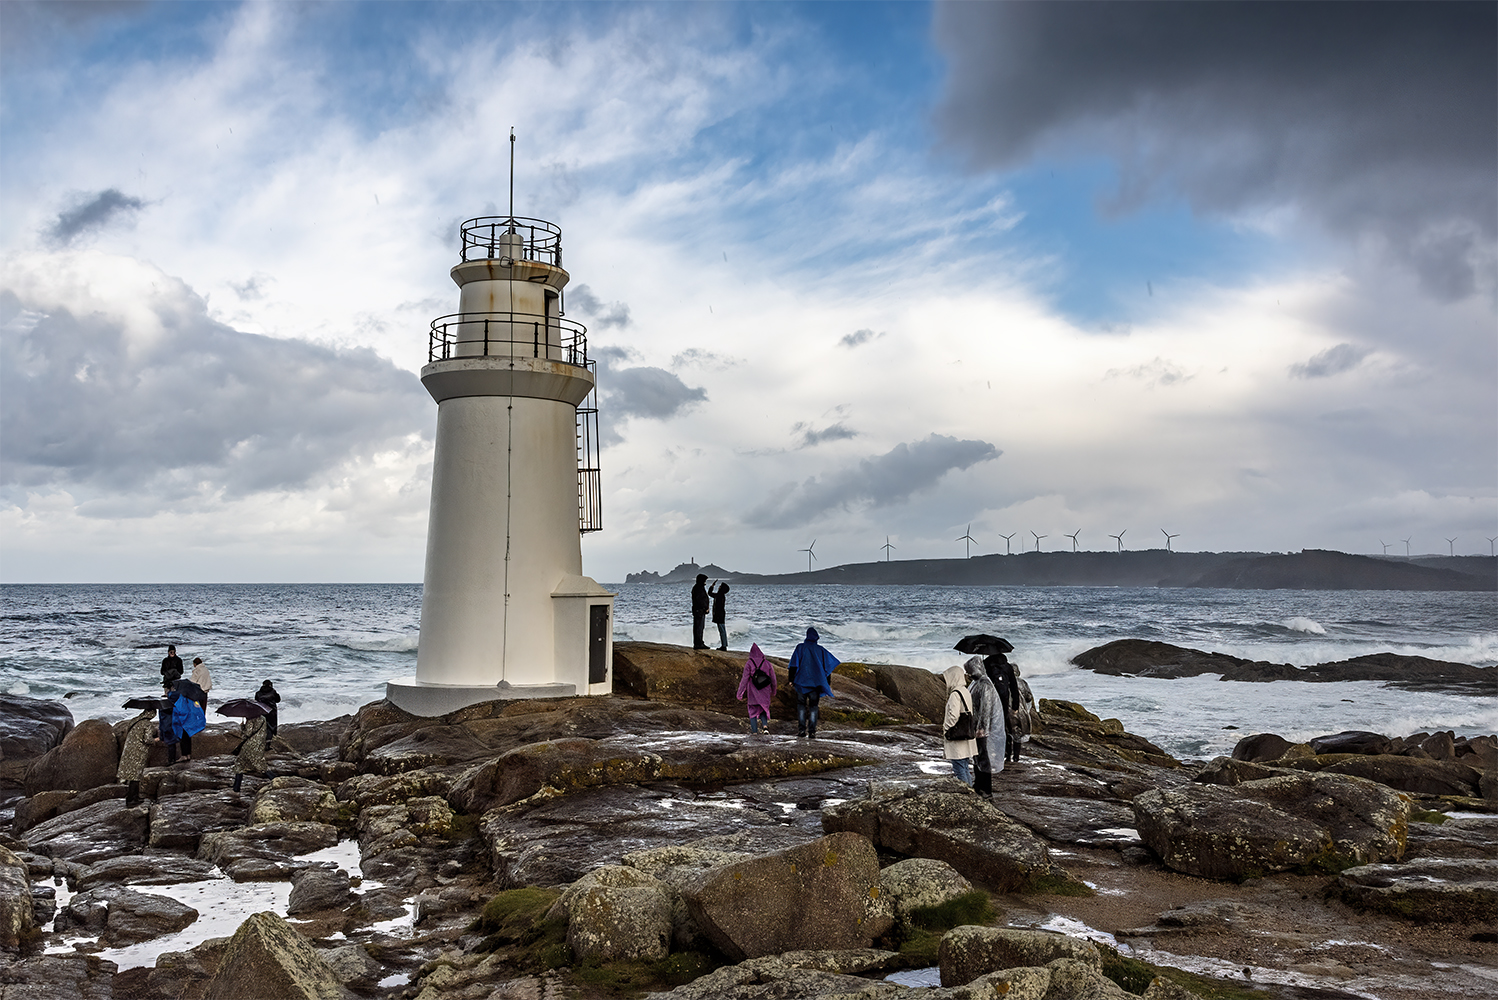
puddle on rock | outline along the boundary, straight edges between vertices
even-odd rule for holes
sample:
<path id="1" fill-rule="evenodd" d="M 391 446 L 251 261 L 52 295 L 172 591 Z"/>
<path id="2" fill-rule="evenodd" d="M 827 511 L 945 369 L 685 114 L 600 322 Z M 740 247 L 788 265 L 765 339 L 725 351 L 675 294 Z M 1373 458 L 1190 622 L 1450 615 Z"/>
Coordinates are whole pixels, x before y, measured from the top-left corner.
<path id="1" fill-rule="evenodd" d="M 941 987 L 939 967 L 932 967 L 903 970 L 891 973 L 885 977 L 884 981 L 907 987 Z"/>

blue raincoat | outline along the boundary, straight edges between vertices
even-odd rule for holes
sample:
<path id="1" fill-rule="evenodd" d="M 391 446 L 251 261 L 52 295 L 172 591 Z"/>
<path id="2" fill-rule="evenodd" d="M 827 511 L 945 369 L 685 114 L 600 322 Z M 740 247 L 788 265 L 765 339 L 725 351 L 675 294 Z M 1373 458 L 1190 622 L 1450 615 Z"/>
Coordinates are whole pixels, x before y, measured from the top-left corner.
<path id="1" fill-rule="evenodd" d="M 206 700 L 206 696 L 198 686 L 188 681 L 178 681 L 175 693 L 176 697 L 172 705 L 172 726 L 174 741 L 180 741 L 183 735 L 194 736 L 203 731 L 206 726 L 206 718 L 204 709 L 199 699 Z"/>
<path id="2" fill-rule="evenodd" d="M 829 697 L 835 697 L 828 680 L 840 662 L 830 651 L 819 645 L 819 633 L 813 628 L 808 628 L 805 641 L 797 645 L 789 661 L 788 670 L 792 683 L 799 692 L 817 691 Z"/>

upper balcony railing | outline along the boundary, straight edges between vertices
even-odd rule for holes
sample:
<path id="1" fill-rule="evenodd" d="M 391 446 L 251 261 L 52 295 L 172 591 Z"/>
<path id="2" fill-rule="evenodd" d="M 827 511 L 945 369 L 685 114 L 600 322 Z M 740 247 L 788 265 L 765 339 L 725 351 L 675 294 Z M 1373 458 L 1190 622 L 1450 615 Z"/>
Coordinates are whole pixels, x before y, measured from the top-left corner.
<path id="1" fill-rule="evenodd" d="M 560 268 L 562 264 L 561 231 L 559 226 L 542 220 L 518 217 L 503 217 L 493 216 L 470 219 L 461 225 L 461 260 L 498 259 L 507 257 L 544 262 Z M 519 246 L 515 247 L 517 235 Z"/>
<path id="2" fill-rule="evenodd" d="M 589 366 L 585 325 L 553 315 L 513 312 L 452 313 L 432 321 L 429 338 L 429 362 L 484 356 L 539 358 L 585 368 Z"/>

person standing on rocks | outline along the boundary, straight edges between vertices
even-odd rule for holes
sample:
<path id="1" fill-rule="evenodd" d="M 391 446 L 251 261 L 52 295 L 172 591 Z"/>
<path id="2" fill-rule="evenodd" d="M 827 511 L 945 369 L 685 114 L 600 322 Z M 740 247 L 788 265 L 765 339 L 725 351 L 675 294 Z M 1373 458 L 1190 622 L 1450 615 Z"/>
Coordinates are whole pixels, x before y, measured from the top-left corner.
<path id="1" fill-rule="evenodd" d="M 202 658 L 197 656 L 193 661 L 190 680 L 202 690 L 204 695 L 201 705 L 205 712 L 208 706 L 207 701 L 207 694 L 212 690 L 212 682 L 211 675 Z"/>
<path id="2" fill-rule="evenodd" d="M 125 805 L 131 809 L 140 802 L 140 782 L 157 726 L 157 709 L 147 708 L 131 721 L 126 731 L 117 772 L 117 781 L 126 784 L 128 788 Z"/>
<path id="3" fill-rule="evenodd" d="M 973 786 L 979 795 L 992 799 L 992 775 L 1003 771 L 1007 752 L 1005 714 L 998 692 L 989 678 L 982 657 L 974 656 L 965 662 L 964 669 L 969 680 L 968 691 L 971 698 L 976 729 L 975 737 L 976 751 L 973 761 Z"/>
<path id="4" fill-rule="evenodd" d="M 207 699 L 206 693 L 196 684 L 186 679 L 180 679 L 173 685 L 172 714 L 172 729 L 175 742 L 180 743 L 182 750 L 181 760 L 190 762 L 192 751 L 191 739 L 206 727 L 206 718 L 203 706 Z"/>
<path id="5" fill-rule="evenodd" d="M 712 599 L 712 621 L 717 625 L 720 636 L 720 650 L 728 651 L 728 639 L 726 629 L 726 596 L 731 589 L 726 582 L 718 582 L 716 588 L 709 587 L 707 592 Z"/>
<path id="6" fill-rule="evenodd" d="M 778 682 L 774 667 L 766 658 L 758 645 L 754 643 L 744 667 L 737 695 L 737 700 L 746 701 L 752 733 L 758 733 L 762 721 L 764 732 L 769 734 L 770 707 L 777 693 Z"/>
<path id="7" fill-rule="evenodd" d="M 798 738 L 815 738 L 819 712 L 819 701 L 822 696 L 834 697 L 828 680 L 840 661 L 829 651 L 819 644 L 819 634 L 815 628 L 808 627 L 805 641 L 796 646 L 789 663 L 788 672 L 797 695 L 798 719 Z"/>
<path id="8" fill-rule="evenodd" d="M 966 686 L 966 674 L 963 665 L 954 665 L 943 671 L 948 693 L 942 725 L 944 741 L 944 756 L 951 764 L 955 776 L 969 786 L 974 784 L 972 773 L 972 759 L 977 752 L 977 746 L 973 733 L 975 719 L 971 697 Z M 962 716 L 967 715 L 966 729 L 962 729 Z"/>
<path id="9" fill-rule="evenodd" d="M 1003 652 L 995 652 L 983 658 L 982 663 L 989 678 L 996 689 L 1003 707 L 1006 737 L 1004 759 L 1017 761 L 1019 757 L 1020 734 L 1019 715 L 1024 709 L 1021 693 L 1018 686 L 1018 668 L 1011 664 Z"/>
<path id="10" fill-rule="evenodd" d="M 173 683 L 182 677 L 184 670 L 183 660 L 177 655 L 175 645 L 169 645 L 167 649 L 167 656 L 163 659 L 160 669 L 164 684 Z"/>
<path id="11" fill-rule="evenodd" d="M 706 585 L 708 577 L 704 574 L 698 574 L 694 585 L 691 591 L 693 625 L 693 648 L 698 650 L 708 648 L 704 640 L 704 630 L 706 619 L 709 609 L 709 598 Z"/>
<path id="12" fill-rule="evenodd" d="M 235 753 L 236 759 L 233 770 L 234 774 L 232 788 L 235 793 L 240 792 L 243 776 L 247 773 L 262 775 L 266 772 L 266 751 L 268 740 L 268 716 L 260 716 L 253 719 L 246 719 L 242 724 L 243 740 Z"/>
<path id="13" fill-rule="evenodd" d="M 278 704 L 281 698 L 270 680 L 266 678 L 253 699 L 270 708 L 267 718 L 267 742 L 276 736 L 278 721 Z"/>

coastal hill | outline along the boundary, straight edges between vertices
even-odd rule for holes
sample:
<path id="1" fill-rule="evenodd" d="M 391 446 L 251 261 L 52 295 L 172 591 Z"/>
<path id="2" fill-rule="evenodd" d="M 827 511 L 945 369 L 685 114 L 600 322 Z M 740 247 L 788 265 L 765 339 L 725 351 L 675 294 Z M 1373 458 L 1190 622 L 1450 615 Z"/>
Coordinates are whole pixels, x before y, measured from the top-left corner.
<path id="1" fill-rule="evenodd" d="M 713 564 L 683 563 L 664 574 L 647 571 L 627 575 L 626 583 L 690 584 L 698 573 L 733 583 L 794 584 L 1029 586 L 1201 587 L 1238 589 L 1498 591 L 1498 558 L 1477 556 L 1396 558 L 1364 556 L 1325 550 L 1304 550 L 1299 553 L 1218 552 L 1170 552 L 1161 548 L 1138 551 L 1031 552 L 1013 555 L 986 555 L 969 558 L 900 560 L 849 564 L 806 572 L 782 574 L 738 573 Z"/>

